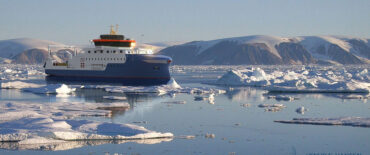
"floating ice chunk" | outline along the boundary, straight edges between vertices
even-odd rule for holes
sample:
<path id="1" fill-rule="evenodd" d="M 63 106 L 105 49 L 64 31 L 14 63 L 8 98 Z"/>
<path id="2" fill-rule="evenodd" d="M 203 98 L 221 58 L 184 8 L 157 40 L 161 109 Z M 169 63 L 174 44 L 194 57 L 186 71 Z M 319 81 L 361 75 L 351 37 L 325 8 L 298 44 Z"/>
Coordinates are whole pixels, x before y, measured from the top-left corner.
<path id="1" fill-rule="evenodd" d="M 213 138 L 215 138 L 215 134 L 211 134 L 207 133 L 205 134 L 205 138 L 215 139 Z"/>
<path id="2" fill-rule="evenodd" d="M 193 135 L 182 135 L 180 136 L 176 136 L 176 138 L 183 139 L 193 139 L 196 137 Z"/>
<path id="3" fill-rule="evenodd" d="M 282 104 L 260 104 L 257 106 L 263 108 L 268 107 L 286 107 Z"/>
<path id="4" fill-rule="evenodd" d="M 286 107 L 282 104 L 259 104 L 258 107 L 263 108 L 264 108 L 265 111 L 274 112 L 276 112 L 281 110 Z"/>
<path id="5" fill-rule="evenodd" d="M 176 82 L 174 78 L 171 78 L 169 82 L 167 84 L 168 87 L 175 89 L 181 89 L 181 86 Z"/>
<path id="6" fill-rule="evenodd" d="M 303 124 L 322 125 L 341 125 L 345 126 L 364 127 L 370 127 L 370 118 L 354 117 L 340 117 L 338 118 L 293 118 L 293 120 L 275 120 L 274 122 L 284 123 L 299 124 Z"/>
<path id="7" fill-rule="evenodd" d="M 306 110 L 303 106 L 298 108 L 297 107 L 296 112 L 300 114 L 304 114 L 304 113 Z"/>
<path id="8" fill-rule="evenodd" d="M 10 69 L 7 69 L 3 71 L 6 73 L 12 73 L 14 71 Z"/>
<path id="9" fill-rule="evenodd" d="M 286 101 L 292 101 L 296 99 L 296 98 L 290 96 L 278 95 L 274 97 L 276 98 L 275 99 L 279 101 L 281 100 Z"/>
<path id="10" fill-rule="evenodd" d="M 173 133 L 162 133 L 149 130 L 143 127 L 130 124 L 121 124 L 113 123 L 99 122 L 84 120 L 72 120 L 56 119 L 51 116 L 44 115 L 38 114 L 40 115 L 34 115 L 30 118 L 29 115 L 14 116 L 17 118 L 8 119 L 7 121 L 0 123 L 0 141 L 21 141 L 21 144 L 40 143 L 31 138 L 38 137 L 44 138 L 45 142 L 48 142 L 49 139 L 54 140 L 75 140 L 106 139 L 104 140 L 113 139 L 143 139 L 173 137 Z M 6 112 L 1 114 L 3 115 L 13 116 L 13 115 Z M 24 111 L 19 111 L 18 114 L 28 113 Z"/>
<path id="11" fill-rule="evenodd" d="M 211 104 L 215 104 L 214 99 L 215 101 L 214 95 L 212 92 L 208 97 L 208 103 Z"/>
<path id="12" fill-rule="evenodd" d="M 64 84 L 50 84 L 52 85 L 47 85 L 42 87 L 36 88 L 26 88 L 22 89 L 23 91 L 34 92 L 32 93 L 43 94 L 60 94 L 64 95 L 69 94 L 75 91 L 77 89 L 75 88 L 71 88 Z"/>
<path id="13" fill-rule="evenodd" d="M 57 92 L 55 93 L 60 94 L 69 94 L 76 90 L 76 88 L 69 88 L 67 85 L 63 84 L 58 88 L 54 90 Z"/>
<path id="14" fill-rule="evenodd" d="M 244 83 L 244 79 L 248 77 L 247 76 L 243 74 L 239 71 L 235 70 L 230 70 L 232 71 L 229 71 L 225 74 L 219 79 L 217 80 L 216 84 L 225 85 L 243 85 Z"/>
<path id="15" fill-rule="evenodd" d="M 35 88 L 42 87 L 43 85 L 32 83 L 25 82 L 19 81 L 12 81 L 10 82 L 2 82 L 1 84 L 1 88 L 6 89 L 15 89 L 30 88 Z"/>

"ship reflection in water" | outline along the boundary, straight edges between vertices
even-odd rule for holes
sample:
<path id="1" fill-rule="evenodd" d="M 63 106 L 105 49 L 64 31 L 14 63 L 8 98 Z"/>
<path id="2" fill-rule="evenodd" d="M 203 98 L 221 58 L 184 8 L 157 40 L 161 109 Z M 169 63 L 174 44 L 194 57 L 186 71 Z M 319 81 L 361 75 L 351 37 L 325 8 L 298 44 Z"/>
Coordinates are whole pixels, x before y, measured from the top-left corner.
<path id="1" fill-rule="evenodd" d="M 129 104 L 130 106 L 129 108 L 123 107 L 122 108 L 118 107 L 112 107 L 108 109 L 103 109 L 106 110 L 110 110 L 111 112 L 111 117 L 114 118 L 118 116 L 123 116 L 127 110 L 133 111 L 137 103 L 149 102 L 155 99 L 160 97 L 158 94 L 154 93 L 116 93 L 108 92 L 103 89 L 89 89 L 83 88 L 85 89 L 77 89 L 79 90 L 75 92 L 75 96 L 83 98 L 86 102 L 107 103 L 125 102 Z M 115 97 L 113 98 L 110 97 Z"/>
<path id="2" fill-rule="evenodd" d="M 47 84 L 58 84 L 62 83 L 72 85 L 108 85 L 129 86 L 151 86 L 167 84 L 167 83 L 170 80 L 167 78 L 160 79 L 162 78 L 154 79 L 132 79 L 106 78 L 94 78 L 90 77 L 88 78 L 70 77 L 50 76 L 46 76 L 45 79 Z"/>

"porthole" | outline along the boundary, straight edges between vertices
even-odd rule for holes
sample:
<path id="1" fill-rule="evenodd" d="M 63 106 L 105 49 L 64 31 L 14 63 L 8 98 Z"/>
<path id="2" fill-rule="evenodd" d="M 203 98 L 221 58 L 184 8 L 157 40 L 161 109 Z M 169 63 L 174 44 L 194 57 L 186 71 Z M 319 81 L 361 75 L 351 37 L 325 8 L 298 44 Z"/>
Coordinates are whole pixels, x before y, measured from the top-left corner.
<path id="1" fill-rule="evenodd" d="M 121 51 L 120 49 L 120 53 L 123 53 L 122 49 Z"/>
<path id="2" fill-rule="evenodd" d="M 88 51 L 88 53 L 91 53 L 91 51 Z"/>
<path id="3" fill-rule="evenodd" d="M 97 51 L 94 51 L 94 53 L 97 53 Z"/>
<path id="4" fill-rule="evenodd" d="M 106 52 L 107 53 L 109 53 L 108 49 Z"/>
<path id="5" fill-rule="evenodd" d="M 116 53 L 115 49 L 113 52 L 114 53 Z"/>

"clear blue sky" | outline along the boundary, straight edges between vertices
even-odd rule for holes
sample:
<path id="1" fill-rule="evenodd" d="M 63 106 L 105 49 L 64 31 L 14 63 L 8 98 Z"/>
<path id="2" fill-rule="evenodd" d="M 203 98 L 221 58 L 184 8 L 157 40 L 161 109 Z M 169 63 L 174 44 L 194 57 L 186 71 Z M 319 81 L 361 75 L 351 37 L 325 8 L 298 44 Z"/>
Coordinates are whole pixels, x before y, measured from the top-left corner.
<path id="1" fill-rule="evenodd" d="M 256 0 L 252 1 L 242 0 L 134 0 L 127 1 L 123 0 L 0 0 L 0 40 L 25 37 L 49 40 L 70 44 L 83 44 L 92 39 L 97 38 L 100 33 L 109 33 L 109 26 L 113 24 L 120 24 L 119 32 L 142 42 L 182 41 L 207 40 L 230 37 L 261 34 L 262 35 L 274 35 L 287 37 L 291 36 L 314 35 L 346 35 L 370 38 L 370 0 Z"/>

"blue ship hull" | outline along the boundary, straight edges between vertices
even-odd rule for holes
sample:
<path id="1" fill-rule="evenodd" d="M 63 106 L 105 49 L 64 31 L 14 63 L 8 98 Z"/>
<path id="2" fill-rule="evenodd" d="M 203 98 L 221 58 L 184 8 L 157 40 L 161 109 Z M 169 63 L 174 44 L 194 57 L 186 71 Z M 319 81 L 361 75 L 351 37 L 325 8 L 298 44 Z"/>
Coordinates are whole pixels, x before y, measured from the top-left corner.
<path id="1" fill-rule="evenodd" d="M 170 57 L 165 56 L 155 55 L 128 54 L 127 54 L 125 63 L 108 63 L 105 70 L 77 70 L 45 69 L 45 73 L 49 75 L 46 78 L 47 82 L 52 83 L 62 82 L 81 83 L 107 83 L 127 85 L 155 85 L 166 84 L 170 79 L 169 67 L 170 63 L 167 61 L 172 61 Z M 150 63 L 146 62 L 146 61 L 150 60 Z M 161 63 L 155 63 L 157 62 L 163 62 Z"/>

